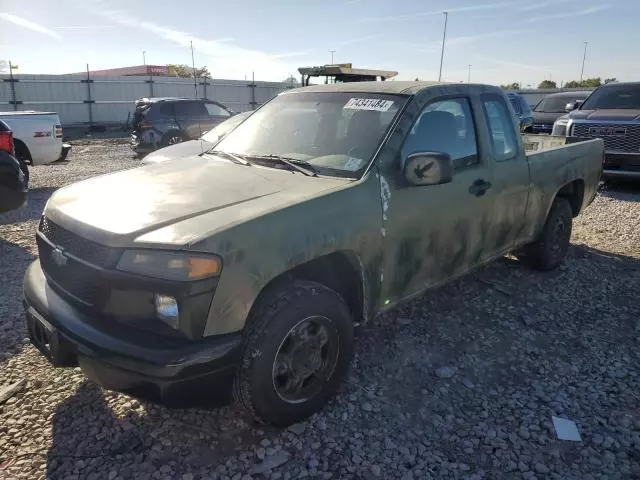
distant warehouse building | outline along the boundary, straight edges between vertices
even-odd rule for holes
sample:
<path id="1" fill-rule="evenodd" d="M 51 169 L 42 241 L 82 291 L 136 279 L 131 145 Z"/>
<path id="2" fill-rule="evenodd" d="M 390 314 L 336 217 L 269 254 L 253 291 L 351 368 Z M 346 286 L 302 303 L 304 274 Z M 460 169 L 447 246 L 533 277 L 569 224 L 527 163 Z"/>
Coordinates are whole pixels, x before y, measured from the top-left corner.
<path id="1" fill-rule="evenodd" d="M 169 70 L 167 65 L 139 65 L 137 66 L 124 67 L 101 70 L 90 70 L 89 74 L 93 76 L 151 76 L 149 75 L 158 76 L 169 76 Z M 86 74 L 86 72 L 77 72 L 80 74 Z"/>

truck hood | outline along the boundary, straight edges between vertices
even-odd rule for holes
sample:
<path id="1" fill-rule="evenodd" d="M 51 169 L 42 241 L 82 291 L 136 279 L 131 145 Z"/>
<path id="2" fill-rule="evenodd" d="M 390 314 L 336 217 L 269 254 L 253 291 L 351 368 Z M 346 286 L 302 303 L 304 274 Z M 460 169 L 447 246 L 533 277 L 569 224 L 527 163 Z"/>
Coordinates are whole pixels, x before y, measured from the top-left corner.
<path id="1" fill-rule="evenodd" d="M 309 177 L 287 170 L 263 167 L 238 165 L 214 156 L 192 156 L 98 177 L 60 189 L 50 198 L 44 214 L 53 221 L 69 230 L 99 243 L 115 247 L 126 246 L 141 235 L 201 215 L 242 205 L 245 217 L 263 214 L 266 210 L 277 208 L 301 201 L 324 190 L 343 185 L 353 180 L 318 177 Z M 201 225 L 203 232 L 218 229 L 225 225 Z M 228 215 L 223 217 L 230 223 L 238 219 Z"/>
<path id="2" fill-rule="evenodd" d="M 141 161 L 141 165 L 148 165 L 163 162 L 169 160 L 194 156 L 200 154 L 204 151 L 212 148 L 215 145 L 202 139 L 195 139 L 165 147 L 150 153 Z"/>
<path id="3" fill-rule="evenodd" d="M 609 121 L 636 121 L 640 119 L 640 110 L 636 109 L 624 109 L 606 110 L 575 110 L 569 114 L 569 118 L 575 120 Z"/>

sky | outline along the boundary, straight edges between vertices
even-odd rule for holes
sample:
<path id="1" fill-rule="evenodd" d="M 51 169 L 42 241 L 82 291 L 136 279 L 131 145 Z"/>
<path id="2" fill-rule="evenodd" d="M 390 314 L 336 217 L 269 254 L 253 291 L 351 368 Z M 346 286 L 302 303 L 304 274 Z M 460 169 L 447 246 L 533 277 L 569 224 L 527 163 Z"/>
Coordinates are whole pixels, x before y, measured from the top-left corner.
<path id="1" fill-rule="evenodd" d="M 0 0 L 0 59 L 19 65 L 17 73 L 61 74 L 85 71 L 87 62 L 92 70 L 143 64 L 143 50 L 148 64 L 191 63 L 189 44 L 193 40 L 196 67 L 207 66 L 214 78 L 243 79 L 255 75 L 256 80 L 282 81 L 291 75 L 298 77 L 297 67 L 331 63 L 333 49 L 335 62 L 350 62 L 356 67 L 385 69 L 399 71 L 398 80 L 438 80 L 444 21 L 443 11 L 449 11 L 442 78 L 446 81 L 467 82 L 469 75 L 472 82 L 498 84 L 515 82 L 534 87 L 542 80 L 550 79 L 559 83 L 579 79 L 583 59 L 584 41 L 588 42 L 584 76 L 636 80 L 640 77 L 640 65 L 634 49 L 638 38 L 639 0 L 618 0 L 606 3 L 602 0 L 327 0 L 156 0 L 132 1 L 114 0 Z"/>

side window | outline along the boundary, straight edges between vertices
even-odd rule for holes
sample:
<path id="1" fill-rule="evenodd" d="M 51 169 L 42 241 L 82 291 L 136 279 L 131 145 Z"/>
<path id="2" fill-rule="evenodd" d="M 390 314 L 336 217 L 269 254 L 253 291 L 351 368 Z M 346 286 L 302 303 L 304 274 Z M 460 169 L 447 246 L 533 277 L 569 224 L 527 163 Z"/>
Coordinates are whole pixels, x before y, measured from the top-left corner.
<path id="1" fill-rule="evenodd" d="M 166 117 L 173 117 L 174 113 L 173 106 L 172 104 L 162 104 L 160 107 L 160 112 L 161 116 Z"/>
<path id="2" fill-rule="evenodd" d="M 230 113 L 220 105 L 213 103 L 204 103 L 205 107 L 209 116 L 216 116 L 229 117 Z"/>
<path id="3" fill-rule="evenodd" d="M 174 104 L 174 108 L 176 116 L 191 117 L 204 116 L 208 114 L 202 102 L 194 102 L 186 101 L 184 102 L 177 102 Z"/>
<path id="4" fill-rule="evenodd" d="M 496 161 L 505 161 L 514 158 L 517 154 L 517 139 L 514 128 L 514 121 L 506 105 L 502 99 L 497 96 L 493 97 L 484 97 L 483 105 Z"/>
<path id="5" fill-rule="evenodd" d="M 478 163 L 477 147 L 474 122 L 469 103 L 466 98 L 455 98 L 432 103 L 425 107 L 405 139 L 401 152 L 404 159 L 412 153 L 430 151 L 440 152 L 449 154 L 453 160 L 454 168 L 458 170 Z"/>

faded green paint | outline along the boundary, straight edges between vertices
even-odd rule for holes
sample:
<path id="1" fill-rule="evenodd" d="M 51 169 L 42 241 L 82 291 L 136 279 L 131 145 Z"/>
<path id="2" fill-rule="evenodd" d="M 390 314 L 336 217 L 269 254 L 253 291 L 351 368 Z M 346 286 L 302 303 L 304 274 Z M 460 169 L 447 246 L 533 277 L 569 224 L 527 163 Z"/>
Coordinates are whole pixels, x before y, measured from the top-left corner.
<path id="1" fill-rule="evenodd" d="M 282 170 L 243 167 L 224 161 L 203 161 L 197 158 L 169 162 L 94 179 L 61 190 L 52 197 L 46 212 L 54 221 L 97 242 L 117 247 L 175 249 L 215 253 L 223 258 L 223 269 L 203 335 L 228 333 L 242 329 L 251 308 L 261 291 L 274 279 L 300 265 L 335 252 L 343 253 L 360 275 L 364 299 L 365 320 L 396 303 L 459 276 L 537 237 L 556 193 L 571 181 L 582 180 L 586 189 L 581 209 L 594 198 L 601 169 L 602 140 L 593 140 L 526 155 L 520 139 L 518 156 L 506 162 L 494 162 L 488 127 L 482 114 L 481 94 L 503 94 L 499 88 L 479 85 L 454 85 L 407 82 L 370 82 L 310 87 L 303 91 L 370 92 L 406 95 L 410 101 L 387 136 L 369 170 L 358 180 L 307 177 Z M 474 111 L 479 163 L 455 172 L 452 183 L 418 187 L 407 185 L 402 173 L 403 161 L 399 153 L 405 137 L 423 108 L 431 102 L 450 96 L 468 97 Z M 469 194 L 469 186 L 478 178 L 492 182 L 492 187 L 482 198 Z M 295 96 L 297 89 L 283 94 Z"/>

